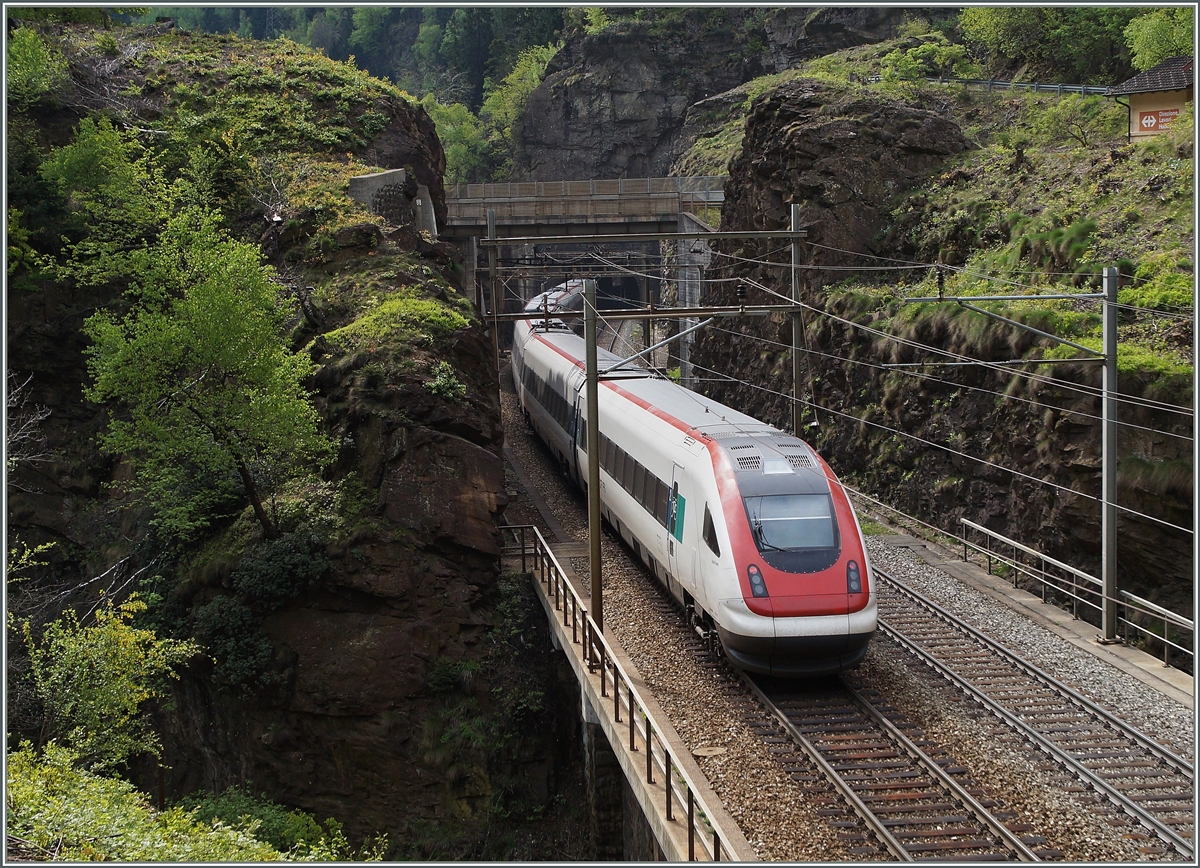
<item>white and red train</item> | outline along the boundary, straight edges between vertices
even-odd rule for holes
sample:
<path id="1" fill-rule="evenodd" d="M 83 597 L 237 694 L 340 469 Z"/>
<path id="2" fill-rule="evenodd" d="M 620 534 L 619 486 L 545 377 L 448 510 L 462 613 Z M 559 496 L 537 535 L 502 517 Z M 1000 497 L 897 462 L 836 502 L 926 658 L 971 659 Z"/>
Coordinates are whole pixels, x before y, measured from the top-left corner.
<path id="1" fill-rule="evenodd" d="M 602 378 L 599 389 L 600 498 L 604 517 L 684 608 L 699 632 L 717 636 L 730 662 L 752 673 L 786 676 L 813 676 L 851 669 L 861 661 L 877 625 L 876 589 L 857 517 L 842 487 L 825 461 L 803 441 L 641 368 L 626 366 Z M 585 489 L 592 448 L 586 441 L 585 341 L 557 319 L 518 322 L 514 332 L 512 367 L 517 394 L 526 417 L 568 474 Z M 554 290 L 529 303 L 529 311 L 578 295 Z M 603 372 L 621 359 L 598 348 L 598 369 Z"/>

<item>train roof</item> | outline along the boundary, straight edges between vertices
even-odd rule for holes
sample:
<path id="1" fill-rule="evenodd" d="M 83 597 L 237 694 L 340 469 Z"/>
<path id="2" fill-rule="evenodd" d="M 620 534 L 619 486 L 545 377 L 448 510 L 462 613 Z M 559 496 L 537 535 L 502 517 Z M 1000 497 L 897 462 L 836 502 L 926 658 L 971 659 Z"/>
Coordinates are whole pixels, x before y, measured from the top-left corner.
<path id="1" fill-rule="evenodd" d="M 621 361 L 621 357 L 597 347 L 597 365 L 603 381 L 619 380 L 619 389 L 676 421 L 690 437 L 711 439 L 724 451 L 737 474 L 744 493 L 770 493 L 778 488 L 796 492 L 795 474 L 808 479 L 813 491 L 827 490 L 828 483 L 815 452 L 806 442 L 775 427 L 688 389 L 632 362 L 611 373 L 604 372 Z M 581 366 L 586 351 L 584 339 L 560 323 L 556 327 L 552 321 L 550 329 L 535 328 L 543 339 Z"/>

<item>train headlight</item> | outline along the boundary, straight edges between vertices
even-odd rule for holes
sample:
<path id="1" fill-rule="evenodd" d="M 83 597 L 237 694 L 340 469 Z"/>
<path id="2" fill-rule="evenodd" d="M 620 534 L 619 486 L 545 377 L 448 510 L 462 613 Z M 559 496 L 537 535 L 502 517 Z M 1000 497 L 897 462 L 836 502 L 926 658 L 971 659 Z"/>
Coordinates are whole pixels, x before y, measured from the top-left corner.
<path id="1" fill-rule="evenodd" d="M 856 561 L 852 560 L 847 563 L 847 589 L 849 594 L 857 594 L 862 592 L 862 585 L 860 569 Z"/>
<path id="2" fill-rule="evenodd" d="M 763 577 L 759 568 L 755 565 L 748 566 L 748 577 L 751 587 L 752 593 L 754 597 L 765 597 L 769 596 Z"/>

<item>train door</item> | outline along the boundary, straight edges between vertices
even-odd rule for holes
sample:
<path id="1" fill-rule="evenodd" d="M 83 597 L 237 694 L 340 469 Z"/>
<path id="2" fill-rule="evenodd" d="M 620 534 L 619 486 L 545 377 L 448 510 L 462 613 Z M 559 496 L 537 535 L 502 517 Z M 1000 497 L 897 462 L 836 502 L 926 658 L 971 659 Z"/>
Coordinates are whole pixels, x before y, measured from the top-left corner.
<path id="1" fill-rule="evenodd" d="M 571 424 L 568 432 L 571 438 L 570 459 L 570 471 L 576 482 L 586 492 L 588 488 L 588 475 L 587 466 L 583 464 L 592 457 L 592 444 L 588 443 L 588 421 L 584 414 L 584 408 L 587 404 L 587 390 L 583 388 L 587 383 L 586 378 L 579 371 L 572 371 L 566 378 L 566 394 L 571 395 Z"/>
<path id="2" fill-rule="evenodd" d="M 668 519 L 667 528 L 668 568 L 671 575 L 678 581 L 682 579 L 681 568 L 691 564 L 684 541 L 684 530 L 687 507 L 686 497 L 681 493 L 680 487 L 685 475 L 683 468 L 676 464 L 673 468 L 672 482 L 669 497 Z M 691 585 L 691 577 L 689 576 L 684 584 Z"/>

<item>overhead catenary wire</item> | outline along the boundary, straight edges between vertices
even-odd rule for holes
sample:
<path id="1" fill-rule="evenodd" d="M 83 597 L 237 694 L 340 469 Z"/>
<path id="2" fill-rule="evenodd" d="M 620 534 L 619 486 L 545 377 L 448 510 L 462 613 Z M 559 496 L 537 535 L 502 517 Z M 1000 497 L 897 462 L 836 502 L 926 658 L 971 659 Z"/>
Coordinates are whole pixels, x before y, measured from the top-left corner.
<path id="1" fill-rule="evenodd" d="M 1100 503 L 1100 498 L 987 460 L 943 444 L 913 435 L 905 431 L 861 418 L 848 413 L 827 407 L 819 407 L 823 411 L 849 420 L 908 438 L 924 445 L 936 448 L 1060 492 L 1066 492 L 1093 502 Z M 792 401 L 791 395 L 734 377 L 704 366 L 696 365 L 700 369 L 723 378 L 722 382 L 731 382 Z M 1191 529 L 1178 526 L 1159 518 L 1116 504 L 1116 508 L 1120 511 L 1189 535 L 1194 534 Z M 807 405 L 816 407 L 810 402 L 805 401 Z"/>
<path id="2" fill-rule="evenodd" d="M 976 392 L 1059 412 L 1094 421 L 1100 421 L 1101 417 L 1084 411 L 1061 407 L 1036 400 L 981 387 L 972 386 L 933 376 L 920 371 L 895 368 L 888 368 L 881 364 L 813 350 L 805 350 L 808 354 L 838 362 L 847 363 L 882 371 L 889 371 L 953 387 L 957 389 Z M 790 345 L 761 336 L 713 326 L 711 330 L 785 349 L 791 349 Z M 1118 421 L 1119 426 L 1192 442 L 1192 436 L 1148 427 L 1129 422 Z"/>
<path id="3" fill-rule="evenodd" d="M 812 264 L 798 266 L 801 270 L 842 272 L 849 271 L 882 271 L 942 269 L 984 281 L 998 283 L 1026 290 L 1039 290 L 1042 285 L 1004 278 L 980 272 L 964 267 L 938 263 L 915 262 L 890 258 L 818 244 L 810 241 L 806 245 L 850 256 L 854 256 L 894 263 L 890 265 L 874 266 L 852 266 Z M 1189 319 L 1193 316 L 1186 307 L 1170 306 L 1163 308 L 1149 308 L 1119 302 L 1120 308 L 1148 315 L 1169 318 Z M 713 250 L 712 256 L 732 260 L 720 268 L 731 268 L 737 263 L 773 266 L 783 269 L 791 269 L 791 262 L 740 256 Z M 1052 277 L 1076 277 L 1075 272 L 1046 272 L 1040 270 L 1016 273 Z M 763 255 L 768 256 L 782 251 L 777 249 Z M 1032 294 L 1028 300 L 1037 301 L 1037 294 Z"/>
<path id="4" fill-rule="evenodd" d="M 845 325 L 860 329 L 878 337 L 954 359 L 958 361 L 970 362 L 991 370 L 1000 371 L 1068 391 L 1073 391 L 1095 397 L 1103 394 L 1099 388 L 1069 383 L 1032 372 L 1011 371 L 994 363 L 980 360 L 888 333 L 837 315 L 830 312 L 802 302 L 794 302 L 782 294 L 760 285 L 757 288 L 786 301 L 821 314 Z M 1113 399 L 1125 404 L 1176 413 L 1190 417 L 1194 415 L 1191 408 L 1128 395 L 1116 395 Z M 1031 365 L 1037 360 L 1030 360 Z"/>
<path id="5" fill-rule="evenodd" d="M 1070 492 L 1075 495 L 1098 503 L 1098 498 L 1076 490 L 1014 470 L 953 448 L 906 432 L 860 418 L 847 413 L 825 407 L 820 407 L 831 414 L 914 440 L 928 446 L 945 451 L 1058 491 Z M 845 319 L 807 304 L 799 303 L 799 306 L 830 317 L 852 327 L 861 328 L 878 336 L 925 349 L 946 356 L 973 362 L 977 361 L 948 351 L 900 338 Z M 733 382 L 793 401 L 792 396 L 727 375 L 701 365 L 693 365 L 701 370 L 719 376 L 724 382 Z M 1193 530 L 1180 527 L 1169 522 L 1114 503 L 1116 510 L 1191 535 Z M 1192 415 L 1190 409 L 1158 402 L 1150 402 L 1155 404 Z M 1072 389 L 1069 385 L 1048 378 L 1031 377 L 1035 380 L 1047 381 L 1058 387 Z M 791 299 L 758 284 L 760 289 L 791 303 Z M 1098 395 L 1098 390 L 1087 388 L 1073 389 L 1083 394 Z M 614 342 L 618 339 L 633 346 L 620 332 L 619 327 Z M 816 411 L 819 405 L 811 401 L 800 401 Z M 985 362 L 977 362 L 984 367 L 998 367 Z M 622 268 L 614 263 L 609 263 L 611 267 Z M 756 340 L 757 336 L 742 335 Z"/>

